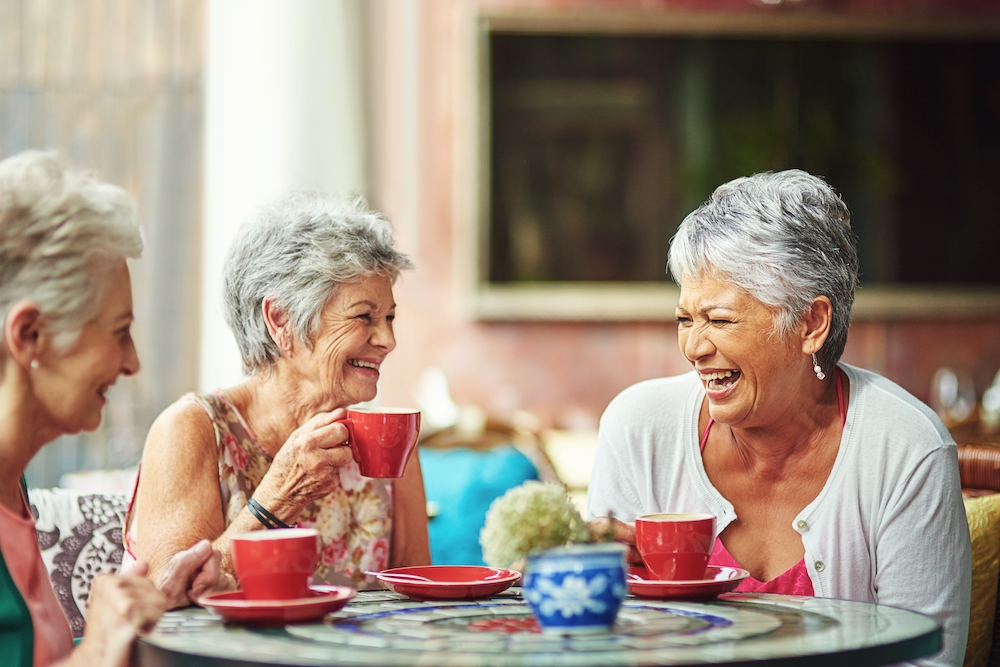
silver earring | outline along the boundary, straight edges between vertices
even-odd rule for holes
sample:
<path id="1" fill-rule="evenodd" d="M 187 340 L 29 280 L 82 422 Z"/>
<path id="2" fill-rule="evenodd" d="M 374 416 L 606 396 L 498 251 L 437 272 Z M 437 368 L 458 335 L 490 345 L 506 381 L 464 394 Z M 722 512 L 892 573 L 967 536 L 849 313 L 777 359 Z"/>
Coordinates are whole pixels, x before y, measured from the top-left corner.
<path id="1" fill-rule="evenodd" d="M 33 369 L 38 369 L 39 367 L 39 363 L 37 359 L 32 359 L 30 362 L 30 367 Z"/>
<path id="2" fill-rule="evenodd" d="M 812 353 L 812 360 L 814 365 L 813 370 L 819 380 L 823 380 L 825 377 L 825 373 L 823 373 L 822 369 L 817 360 L 815 353 Z"/>

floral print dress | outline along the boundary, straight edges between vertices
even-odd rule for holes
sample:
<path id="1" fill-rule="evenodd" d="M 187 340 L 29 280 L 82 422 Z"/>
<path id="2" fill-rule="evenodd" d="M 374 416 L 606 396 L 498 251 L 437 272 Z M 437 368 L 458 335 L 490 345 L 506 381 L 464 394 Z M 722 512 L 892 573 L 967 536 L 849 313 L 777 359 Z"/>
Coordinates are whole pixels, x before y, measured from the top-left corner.
<path id="1" fill-rule="evenodd" d="M 389 481 L 364 477 L 360 473 L 357 463 L 353 461 L 340 469 L 341 487 L 307 506 L 302 512 L 296 526 L 316 529 L 319 534 L 319 559 L 314 582 L 352 586 L 359 589 L 378 588 L 378 582 L 364 572 L 384 570 L 388 564 L 392 517 L 391 486 Z M 221 499 L 227 528 L 240 513 L 270 467 L 272 459 L 257 443 L 241 415 L 222 391 L 204 394 L 187 393 L 180 400 L 193 402 L 205 410 L 213 423 L 219 455 L 218 462 Z"/>

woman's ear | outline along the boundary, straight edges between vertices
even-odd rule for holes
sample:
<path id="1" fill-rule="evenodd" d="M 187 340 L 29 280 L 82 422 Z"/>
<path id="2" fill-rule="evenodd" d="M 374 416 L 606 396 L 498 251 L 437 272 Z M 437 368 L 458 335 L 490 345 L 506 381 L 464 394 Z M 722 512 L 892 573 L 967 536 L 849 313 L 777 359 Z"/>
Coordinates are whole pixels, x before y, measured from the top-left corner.
<path id="1" fill-rule="evenodd" d="M 8 352 L 15 361 L 27 370 L 33 362 L 37 363 L 47 343 L 45 333 L 42 326 L 42 317 L 37 303 L 24 299 L 14 303 L 8 310 L 4 322 L 4 340 Z"/>
<path id="2" fill-rule="evenodd" d="M 291 332 L 287 314 L 275 304 L 273 297 L 268 296 L 263 299 L 261 307 L 264 320 L 270 335 L 280 351 L 285 354 L 292 352 L 294 348 L 294 336 Z"/>
<path id="3" fill-rule="evenodd" d="M 809 308 L 803 316 L 801 325 L 802 343 L 802 349 L 805 354 L 813 354 L 819 352 L 829 334 L 832 318 L 832 304 L 828 296 L 817 296 L 811 303 Z"/>

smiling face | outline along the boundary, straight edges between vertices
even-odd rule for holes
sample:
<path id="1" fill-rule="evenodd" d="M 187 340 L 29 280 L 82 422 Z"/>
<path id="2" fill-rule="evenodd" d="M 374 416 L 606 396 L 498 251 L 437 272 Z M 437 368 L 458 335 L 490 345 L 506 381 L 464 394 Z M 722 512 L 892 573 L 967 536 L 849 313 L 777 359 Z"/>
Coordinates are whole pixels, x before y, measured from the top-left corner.
<path id="1" fill-rule="evenodd" d="M 375 398 L 380 366 L 386 357 L 395 347 L 393 324 L 395 309 L 391 278 L 375 275 L 354 283 L 343 284 L 323 309 L 313 349 L 298 359 L 299 372 L 312 387 L 323 409 L 331 409 L 370 400 Z"/>
<path id="2" fill-rule="evenodd" d="M 708 397 L 710 414 L 717 421 L 734 426 L 752 427 L 767 424 L 793 403 L 805 377 L 801 340 L 794 334 L 783 338 L 774 333 L 775 311 L 716 275 L 709 273 L 696 280 L 685 276 L 682 281 L 677 311 L 679 347 L 700 375 Z"/>
<path id="3" fill-rule="evenodd" d="M 130 376 L 139 371 L 139 362 L 130 331 L 133 318 L 130 275 L 125 261 L 120 259 L 120 264 L 113 269 L 110 275 L 95 316 L 84 325 L 77 340 L 68 350 L 62 351 L 49 347 L 40 355 L 38 369 L 33 371 L 35 392 L 50 422 L 62 433 L 77 433 L 83 430 L 91 431 L 99 426 L 107 392 L 120 375 Z"/>

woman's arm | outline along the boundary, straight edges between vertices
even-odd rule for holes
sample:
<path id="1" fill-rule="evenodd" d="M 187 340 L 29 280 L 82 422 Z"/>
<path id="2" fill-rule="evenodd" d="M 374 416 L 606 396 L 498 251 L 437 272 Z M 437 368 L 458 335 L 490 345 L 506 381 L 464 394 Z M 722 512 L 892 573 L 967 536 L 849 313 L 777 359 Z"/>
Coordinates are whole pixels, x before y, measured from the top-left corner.
<path id="1" fill-rule="evenodd" d="M 419 459 L 415 450 L 406 467 L 403 477 L 393 481 L 393 522 L 390 567 L 398 567 L 431 564 L 428 533 L 428 522 L 426 510 L 426 499 Z"/>
<path id="2" fill-rule="evenodd" d="M 967 520 L 961 494 L 957 463 L 957 450 L 953 447 L 940 447 L 924 458 L 908 478 L 886 493 L 892 494 L 881 518 L 875 538 L 875 573 L 873 585 L 877 603 L 909 609 L 933 616 L 944 625 L 942 652 L 915 663 L 926 666 L 961 665 L 966 647 L 970 609 L 971 567 L 971 547 Z"/>

